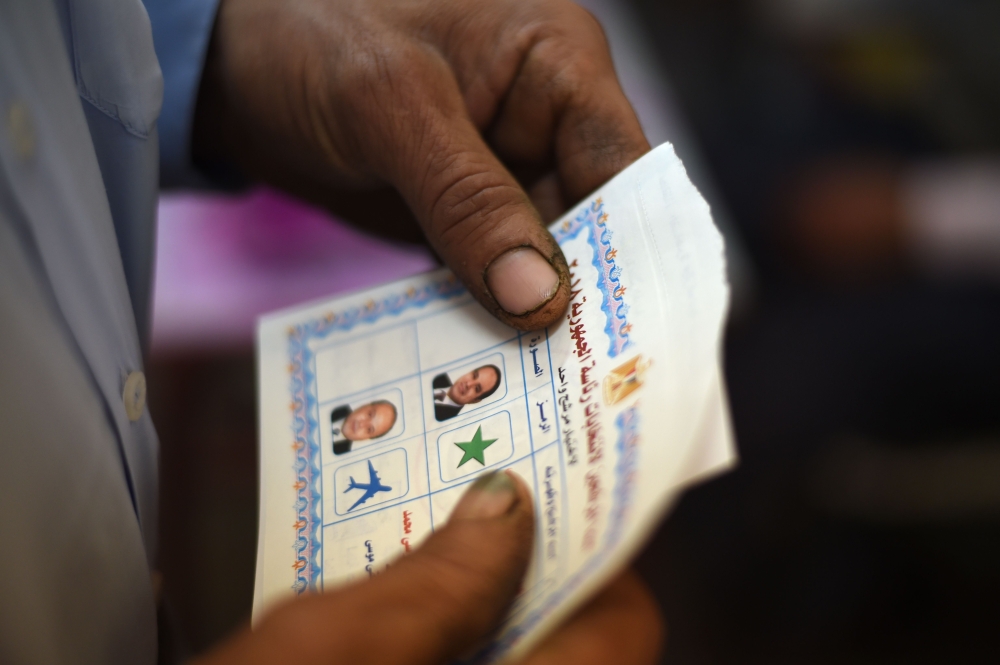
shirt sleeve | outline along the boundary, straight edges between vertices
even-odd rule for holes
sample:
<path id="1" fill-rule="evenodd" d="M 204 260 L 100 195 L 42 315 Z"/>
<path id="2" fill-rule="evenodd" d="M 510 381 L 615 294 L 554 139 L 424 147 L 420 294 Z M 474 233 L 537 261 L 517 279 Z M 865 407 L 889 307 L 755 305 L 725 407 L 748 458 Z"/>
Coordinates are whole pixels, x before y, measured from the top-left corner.
<path id="1" fill-rule="evenodd" d="M 211 182 L 195 168 L 191 154 L 191 134 L 199 86 L 219 0 L 143 0 L 151 22 L 155 49 L 164 78 L 164 99 L 158 126 L 161 172 L 161 184 L 166 187 L 205 187 Z"/>

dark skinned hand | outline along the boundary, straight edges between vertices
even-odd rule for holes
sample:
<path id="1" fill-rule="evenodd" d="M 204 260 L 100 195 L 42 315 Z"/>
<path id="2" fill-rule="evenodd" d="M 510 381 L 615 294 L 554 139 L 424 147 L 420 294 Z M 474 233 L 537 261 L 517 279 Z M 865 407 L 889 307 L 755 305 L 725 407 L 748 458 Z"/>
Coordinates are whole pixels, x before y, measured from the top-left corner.
<path id="1" fill-rule="evenodd" d="M 294 600 L 271 610 L 254 630 L 246 629 L 198 661 L 195 665 L 237 665 L 371 663 L 382 665 L 445 665 L 483 645 L 503 617 L 520 586 L 532 550 L 533 513 L 530 495 L 524 483 L 507 471 L 483 477 L 474 484 L 459 503 L 448 523 L 431 535 L 422 546 L 373 578 L 335 591 Z M 650 594 L 633 573 L 623 574 L 529 655 L 525 665 L 650 665 L 656 661 L 662 639 L 662 621 Z"/>
<path id="2" fill-rule="evenodd" d="M 566 259 L 544 225 L 650 149 L 615 75 L 602 29 L 590 14 L 567 0 L 222 0 L 199 95 L 192 146 L 198 161 L 234 164 L 247 174 L 324 205 L 370 231 L 411 239 L 419 227 L 432 247 L 489 311 L 511 326 L 530 331 L 552 324 L 564 314 L 569 298 Z M 522 484 L 496 481 L 470 490 L 447 526 L 434 533 L 420 549 L 371 581 L 319 596 L 301 598 L 274 609 L 253 631 L 246 630 L 205 657 L 204 663 L 316 663 L 365 662 L 406 665 L 446 663 L 480 644 L 498 625 L 521 583 L 531 548 L 533 526 L 530 496 Z M 633 574 L 625 573 L 540 646 L 527 661 L 533 665 L 645 664 L 655 662 L 662 637 L 662 620 L 648 592 Z"/>
<path id="3" fill-rule="evenodd" d="M 202 161 L 224 160 L 257 177 L 329 207 L 367 229 L 405 234 L 410 220 L 394 202 L 404 201 L 434 250 L 485 307 L 505 323 L 528 331 L 551 325 L 565 312 L 569 296 L 567 267 L 561 251 L 543 225 L 650 149 L 616 77 L 603 32 L 590 13 L 565 0 L 222 0 L 198 102 L 193 148 Z"/>

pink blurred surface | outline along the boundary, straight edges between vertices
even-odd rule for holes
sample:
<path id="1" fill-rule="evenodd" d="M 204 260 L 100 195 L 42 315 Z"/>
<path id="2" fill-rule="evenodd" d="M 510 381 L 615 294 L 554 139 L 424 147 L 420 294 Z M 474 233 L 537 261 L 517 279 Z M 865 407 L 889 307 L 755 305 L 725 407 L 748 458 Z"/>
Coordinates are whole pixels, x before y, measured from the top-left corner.
<path id="1" fill-rule="evenodd" d="M 427 248 L 394 244 L 369 237 L 324 212 L 268 189 L 259 189 L 237 197 L 212 194 L 173 194 L 160 197 L 152 338 L 152 352 L 191 351 L 229 346 L 244 348 L 252 344 L 256 317 L 264 313 L 310 300 L 363 289 L 430 270 L 436 265 Z"/>

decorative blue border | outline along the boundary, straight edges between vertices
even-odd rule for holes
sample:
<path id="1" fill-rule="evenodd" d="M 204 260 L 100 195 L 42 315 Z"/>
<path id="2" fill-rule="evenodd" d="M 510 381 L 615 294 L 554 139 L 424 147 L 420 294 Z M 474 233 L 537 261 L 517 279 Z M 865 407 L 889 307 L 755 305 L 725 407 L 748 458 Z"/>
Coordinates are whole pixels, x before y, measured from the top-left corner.
<path id="1" fill-rule="evenodd" d="M 598 198 L 582 210 L 574 219 L 565 221 L 552 233 L 560 246 L 566 241 L 574 238 L 583 230 L 587 230 L 587 239 L 594 252 L 592 263 L 598 273 L 598 281 L 597 285 L 603 296 L 601 307 L 605 314 L 607 322 L 604 330 L 610 339 L 609 357 L 614 358 L 630 347 L 631 343 L 629 336 L 632 326 L 627 320 L 629 308 L 623 299 L 627 288 L 621 284 L 621 267 L 616 264 L 617 250 L 611 246 L 612 231 L 605 226 L 609 215 L 605 212 L 602 198 Z"/>
<path id="2" fill-rule="evenodd" d="M 623 410 L 614 420 L 619 432 L 616 448 L 618 457 L 615 469 L 615 485 L 612 492 L 612 502 L 608 517 L 608 526 L 602 548 L 593 555 L 582 568 L 564 582 L 561 587 L 550 595 L 540 607 L 532 611 L 525 619 L 503 634 L 501 638 L 484 649 L 468 662 L 475 663 L 487 663 L 497 661 L 505 654 L 538 623 L 547 616 L 606 560 L 621 538 L 626 518 L 632 503 L 634 487 L 637 477 L 636 467 L 638 458 L 639 432 L 639 422 L 638 405 Z"/>
<path id="3" fill-rule="evenodd" d="M 323 339 L 332 333 L 348 331 L 363 323 L 373 323 L 388 315 L 398 315 L 409 309 L 423 307 L 432 302 L 454 298 L 465 293 L 465 288 L 454 275 L 448 274 L 420 288 L 410 288 L 406 292 L 389 295 L 380 301 L 371 300 L 363 305 L 288 328 L 288 341 L 293 441 L 296 500 L 294 504 L 296 519 L 293 525 L 295 532 L 295 580 L 291 588 L 298 594 L 316 590 L 323 566 L 317 558 L 321 550 L 319 535 L 322 519 L 318 513 L 321 496 L 320 492 L 319 445 L 315 435 L 318 425 L 311 415 L 316 405 L 316 378 L 312 367 L 314 355 L 308 342 L 315 339 Z"/>

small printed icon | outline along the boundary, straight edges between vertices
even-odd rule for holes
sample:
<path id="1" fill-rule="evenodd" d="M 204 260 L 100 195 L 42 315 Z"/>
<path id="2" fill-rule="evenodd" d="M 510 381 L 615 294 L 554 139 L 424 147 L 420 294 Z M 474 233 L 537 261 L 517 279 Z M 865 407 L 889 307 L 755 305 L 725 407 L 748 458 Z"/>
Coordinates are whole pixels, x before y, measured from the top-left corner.
<path id="1" fill-rule="evenodd" d="M 463 456 L 457 467 L 463 466 L 467 462 L 474 459 L 485 467 L 484 451 L 498 439 L 492 439 L 484 440 L 482 437 L 482 427 L 479 426 L 472 440 L 468 442 L 455 442 L 456 446 L 463 450 Z"/>
<path id="2" fill-rule="evenodd" d="M 643 375 L 652 364 L 652 360 L 643 361 L 641 353 L 640 354 L 611 371 L 605 378 L 603 384 L 603 394 L 605 402 L 610 406 L 621 401 L 643 385 Z"/>
<path id="3" fill-rule="evenodd" d="M 351 490 L 358 489 L 364 490 L 364 494 L 346 511 L 349 512 L 372 497 L 377 493 L 391 491 L 392 487 L 382 484 L 376 471 L 373 466 L 371 460 L 368 461 L 369 475 L 369 483 L 357 483 L 353 477 L 349 477 L 349 484 L 344 493 L 350 492 Z"/>

